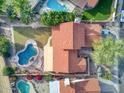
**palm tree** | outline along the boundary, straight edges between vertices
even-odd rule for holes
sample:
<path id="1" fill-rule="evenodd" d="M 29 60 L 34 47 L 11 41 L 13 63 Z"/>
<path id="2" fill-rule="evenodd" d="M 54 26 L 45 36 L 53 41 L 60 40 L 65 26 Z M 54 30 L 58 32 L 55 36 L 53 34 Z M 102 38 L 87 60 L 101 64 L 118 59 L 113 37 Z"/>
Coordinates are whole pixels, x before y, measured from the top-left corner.
<path id="1" fill-rule="evenodd" d="M 94 52 L 93 53 L 93 57 L 96 63 L 99 64 L 106 66 L 113 67 L 111 66 L 116 65 L 115 59 L 119 59 L 117 58 L 122 57 L 124 56 L 124 45 L 123 41 L 118 39 L 114 41 L 112 38 L 113 37 L 109 37 L 107 38 L 101 39 L 100 41 L 96 42 L 93 43 Z"/>

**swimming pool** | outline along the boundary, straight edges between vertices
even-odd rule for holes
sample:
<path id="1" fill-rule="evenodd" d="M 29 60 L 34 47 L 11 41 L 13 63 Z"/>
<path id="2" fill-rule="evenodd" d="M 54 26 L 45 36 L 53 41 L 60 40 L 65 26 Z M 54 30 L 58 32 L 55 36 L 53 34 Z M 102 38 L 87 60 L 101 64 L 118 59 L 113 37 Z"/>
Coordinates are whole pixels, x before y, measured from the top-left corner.
<path id="1" fill-rule="evenodd" d="M 48 8 L 50 8 L 55 11 L 67 11 L 67 7 L 63 5 L 59 4 L 60 3 L 56 0 L 48 0 L 47 5 Z"/>
<path id="2" fill-rule="evenodd" d="M 21 80 L 19 81 L 18 81 L 16 86 L 19 91 L 19 93 L 31 93 L 29 92 L 30 90 L 30 86 L 26 81 L 22 80 Z"/>
<path id="3" fill-rule="evenodd" d="M 26 65 L 30 62 L 29 61 L 32 57 L 37 55 L 37 51 L 36 48 L 33 47 L 33 44 L 28 44 L 26 48 L 24 50 L 19 53 L 18 52 L 19 62 L 18 60 L 19 65 Z"/>

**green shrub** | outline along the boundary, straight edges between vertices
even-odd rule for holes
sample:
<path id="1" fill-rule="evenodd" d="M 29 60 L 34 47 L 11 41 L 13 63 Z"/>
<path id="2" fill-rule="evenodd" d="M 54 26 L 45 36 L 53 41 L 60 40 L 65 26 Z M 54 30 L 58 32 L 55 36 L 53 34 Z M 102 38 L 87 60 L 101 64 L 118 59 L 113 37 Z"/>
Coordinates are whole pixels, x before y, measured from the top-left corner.
<path id="1" fill-rule="evenodd" d="M 23 4 L 23 8 L 19 9 L 21 10 L 20 13 L 20 18 L 21 22 L 26 23 L 24 24 L 28 24 L 32 22 L 33 20 L 33 15 L 34 15 L 31 7 L 28 2 Z"/>
<path id="2" fill-rule="evenodd" d="M 4 67 L 3 70 L 3 74 L 7 76 L 9 76 L 15 73 L 15 70 L 11 67 Z"/>
<path id="3" fill-rule="evenodd" d="M 10 43 L 8 39 L 7 40 L 5 36 L 0 36 L 0 55 L 6 56 L 9 55 L 10 45 Z"/>
<path id="4" fill-rule="evenodd" d="M 103 78 L 107 80 L 112 80 L 112 74 L 107 72 L 106 71 L 102 77 Z"/>
<path id="5" fill-rule="evenodd" d="M 7 10 L 6 8 L 7 14 L 10 20 L 15 20 L 16 18 L 20 19 L 21 22 L 25 24 L 28 24 L 32 22 L 33 21 L 34 13 L 28 1 L 29 0 L 13 0 L 12 4 L 7 6 Z"/>
<path id="6" fill-rule="evenodd" d="M 46 81 L 51 81 L 53 78 L 51 74 L 47 74 L 49 75 L 45 75 L 44 78 Z"/>
<path id="7" fill-rule="evenodd" d="M 8 16 L 10 20 L 12 20 L 16 19 L 17 15 L 17 14 L 14 8 L 14 5 L 11 5 L 7 6 L 7 11 L 6 9 L 7 13 L 7 17 Z"/>
<path id="8" fill-rule="evenodd" d="M 0 15 L 3 11 L 3 8 L 6 1 L 7 0 L 0 0 Z"/>
<path id="9" fill-rule="evenodd" d="M 41 23 L 48 26 L 52 26 L 59 25 L 61 23 L 65 22 L 74 21 L 75 17 L 75 15 L 76 14 L 62 11 L 61 12 L 53 11 L 49 11 L 51 12 L 46 12 L 41 15 Z"/>

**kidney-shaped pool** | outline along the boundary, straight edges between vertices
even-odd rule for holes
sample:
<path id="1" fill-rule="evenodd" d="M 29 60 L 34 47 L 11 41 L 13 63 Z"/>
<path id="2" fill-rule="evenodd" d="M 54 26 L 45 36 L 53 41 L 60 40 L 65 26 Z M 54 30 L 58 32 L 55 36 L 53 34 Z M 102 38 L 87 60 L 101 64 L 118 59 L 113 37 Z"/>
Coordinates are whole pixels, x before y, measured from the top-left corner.
<path id="1" fill-rule="evenodd" d="M 18 53 L 19 61 L 18 61 L 20 65 L 26 65 L 30 62 L 29 61 L 32 57 L 37 55 L 37 51 L 36 48 L 34 48 L 33 44 L 28 44 L 26 48 L 22 51 Z"/>

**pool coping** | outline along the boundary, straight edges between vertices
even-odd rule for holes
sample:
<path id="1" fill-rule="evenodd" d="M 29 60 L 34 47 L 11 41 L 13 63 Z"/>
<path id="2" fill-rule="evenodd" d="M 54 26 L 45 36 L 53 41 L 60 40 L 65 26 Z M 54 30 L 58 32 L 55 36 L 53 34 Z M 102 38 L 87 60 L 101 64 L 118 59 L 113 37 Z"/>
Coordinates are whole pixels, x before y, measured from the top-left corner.
<path id="1" fill-rule="evenodd" d="M 25 82 L 30 86 L 27 82 L 28 81 L 26 81 L 22 79 L 21 79 L 17 81 L 16 86 L 16 87 L 19 92 L 20 93 L 21 93 L 21 92 L 17 85 L 18 85 L 18 83 L 22 81 Z M 29 92 L 30 92 L 30 91 L 29 90 Z"/>
<path id="2" fill-rule="evenodd" d="M 26 83 L 30 86 L 29 93 L 35 93 L 36 93 L 32 84 L 30 83 L 32 82 L 30 82 L 26 80 L 26 81 L 22 79 L 21 79 L 17 81 L 16 86 L 16 87 L 19 92 L 20 93 L 21 93 L 21 92 L 17 85 L 18 85 L 19 82 L 22 81 Z M 32 91 L 33 89 L 33 92 Z"/>
<path id="3" fill-rule="evenodd" d="M 45 12 L 52 11 L 56 11 L 52 9 L 47 6 L 48 0 L 46 0 L 46 1 L 43 5 L 43 6 L 40 11 L 40 15 L 41 14 Z M 71 12 L 74 11 L 70 8 L 69 10 L 69 5 L 68 7 L 66 3 L 65 5 L 65 1 L 62 5 L 62 1 L 61 3 L 59 0 L 56 1 L 62 6 L 64 5 L 67 9 L 66 13 L 67 12 Z"/>
<path id="4" fill-rule="evenodd" d="M 16 62 L 19 67 L 28 67 L 33 64 L 37 57 L 39 53 L 39 52 L 36 41 L 32 40 L 27 40 L 25 44 L 25 47 L 21 50 L 17 52 L 15 58 Z M 23 65 L 19 64 L 19 58 L 18 54 L 23 52 L 28 48 L 26 47 L 30 44 L 32 44 L 35 49 L 36 49 L 37 53 L 36 55 L 29 58 L 28 63 Z M 33 57 L 34 59 L 34 61 L 30 61 Z"/>

